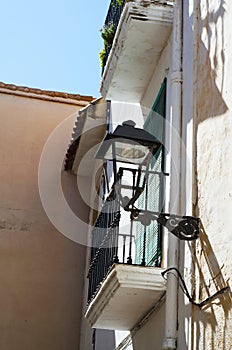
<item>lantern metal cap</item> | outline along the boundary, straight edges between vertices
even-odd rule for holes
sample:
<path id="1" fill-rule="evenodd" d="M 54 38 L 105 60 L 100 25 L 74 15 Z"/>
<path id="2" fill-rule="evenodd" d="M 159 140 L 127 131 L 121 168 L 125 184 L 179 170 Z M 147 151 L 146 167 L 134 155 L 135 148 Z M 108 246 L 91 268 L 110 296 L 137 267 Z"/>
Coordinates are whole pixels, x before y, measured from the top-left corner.
<path id="1" fill-rule="evenodd" d="M 130 149 L 137 148 L 138 151 L 139 146 L 143 147 L 143 154 L 150 153 L 155 154 L 156 150 L 160 147 L 161 143 L 158 139 L 144 129 L 138 128 L 135 127 L 135 122 L 131 120 L 127 121 L 123 122 L 123 124 L 118 126 L 113 133 L 108 133 L 105 137 L 99 149 L 96 154 L 95 158 L 100 159 L 110 159 L 109 156 L 110 148 L 112 148 L 112 153 L 116 151 L 117 154 L 117 145 L 120 143 L 121 150 L 124 144 L 127 149 L 129 144 Z M 113 153 L 111 159 L 115 159 L 116 158 Z M 124 161 L 127 162 L 133 163 L 132 161 L 126 160 Z M 147 148 L 146 153 L 144 148 Z M 144 159 L 146 157 L 140 157 Z M 119 160 L 122 161 L 122 158 Z"/>
<path id="2" fill-rule="evenodd" d="M 108 139 L 111 138 L 121 138 L 137 142 L 143 146 L 152 147 L 158 148 L 161 144 L 161 142 L 155 137 L 151 134 L 145 130 L 140 128 L 136 128 L 135 125 L 136 125 L 134 121 L 130 120 L 123 122 L 122 125 L 119 125 L 112 134 L 108 134 Z"/>

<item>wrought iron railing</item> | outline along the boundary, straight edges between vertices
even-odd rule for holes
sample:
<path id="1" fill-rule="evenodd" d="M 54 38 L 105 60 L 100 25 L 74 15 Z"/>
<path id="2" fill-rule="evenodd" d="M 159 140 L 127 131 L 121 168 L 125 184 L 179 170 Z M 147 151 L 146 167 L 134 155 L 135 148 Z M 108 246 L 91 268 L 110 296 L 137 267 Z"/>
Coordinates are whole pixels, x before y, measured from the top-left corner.
<path id="1" fill-rule="evenodd" d="M 115 35 L 120 18 L 124 7 L 127 0 L 122 0 L 116 1 L 118 0 L 111 0 L 109 7 L 104 25 L 105 28 L 110 28 L 108 27 L 113 26 L 114 32 L 114 34 Z M 106 53 L 106 54 L 103 67 L 102 69 L 102 73 L 104 71 L 104 67 L 110 52 L 112 45 L 114 36 L 112 38 L 112 41 L 110 45 L 106 45 L 105 49 Z"/>
<path id="2" fill-rule="evenodd" d="M 130 171 L 135 179 L 136 169 L 120 169 L 117 179 L 117 183 L 113 187 L 108 197 L 105 202 L 93 228 L 92 233 L 92 239 L 91 258 L 89 270 L 89 284 L 88 303 L 93 298 L 107 275 L 111 266 L 115 263 L 130 264 L 148 266 L 160 266 L 161 262 L 162 240 L 162 229 L 158 222 L 151 221 L 145 225 L 133 219 L 130 223 L 130 232 L 125 233 L 119 230 L 120 220 L 121 216 L 120 211 L 120 197 L 118 191 L 127 190 L 129 186 L 123 184 L 122 179 L 123 171 Z M 160 193 L 161 194 L 163 185 L 164 173 L 158 172 L 150 171 L 142 198 L 137 203 L 144 208 L 152 209 L 146 203 L 148 202 L 149 186 L 150 188 L 150 196 L 149 201 L 155 210 L 161 210 L 162 204 Z M 157 205 L 151 203 L 157 194 Z M 155 190 L 153 185 L 154 179 L 158 192 L 154 193 Z M 135 191 L 135 181 L 133 181 L 132 191 Z"/>
<path id="3" fill-rule="evenodd" d="M 106 200 L 98 217 L 92 231 L 92 241 L 91 258 L 89 270 L 89 293 L 88 300 L 90 300 L 97 290 L 98 287 L 103 280 L 113 262 L 117 262 L 118 239 L 118 235 L 120 216 L 120 205 L 118 200 L 114 188 Z"/>
<path id="4" fill-rule="evenodd" d="M 126 0 L 117 2 L 117 0 L 111 0 L 109 8 L 107 14 L 105 22 L 105 25 L 107 25 L 110 23 L 114 23 L 114 24 L 116 28 L 119 22 L 120 18 L 121 15 L 126 2 Z"/>

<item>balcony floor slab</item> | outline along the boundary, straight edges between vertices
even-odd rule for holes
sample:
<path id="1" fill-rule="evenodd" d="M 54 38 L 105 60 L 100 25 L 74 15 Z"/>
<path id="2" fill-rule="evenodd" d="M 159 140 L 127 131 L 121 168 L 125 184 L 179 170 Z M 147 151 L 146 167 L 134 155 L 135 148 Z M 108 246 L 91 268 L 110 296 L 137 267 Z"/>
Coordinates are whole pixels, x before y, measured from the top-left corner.
<path id="1" fill-rule="evenodd" d="M 92 327 L 106 329 L 131 330 L 136 324 L 160 299 L 166 291 L 165 281 L 161 275 L 163 269 L 154 267 L 145 267 L 132 265 L 114 264 L 95 296 L 90 303 L 86 311 L 85 315 Z"/>

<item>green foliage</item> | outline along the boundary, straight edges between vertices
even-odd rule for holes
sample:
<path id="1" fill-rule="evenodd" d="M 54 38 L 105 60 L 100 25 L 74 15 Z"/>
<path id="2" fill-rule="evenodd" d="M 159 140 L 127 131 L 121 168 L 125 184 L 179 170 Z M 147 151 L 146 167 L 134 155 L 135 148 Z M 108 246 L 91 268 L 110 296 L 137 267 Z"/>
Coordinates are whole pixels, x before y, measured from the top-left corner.
<path id="1" fill-rule="evenodd" d="M 125 0 L 115 0 L 117 6 L 119 6 L 123 5 L 124 1 Z"/>
<path id="2" fill-rule="evenodd" d="M 105 66 L 106 60 L 106 51 L 105 47 L 99 52 L 100 66 L 103 68 Z"/>
<path id="3" fill-rule="evenodd" d="M 115 33 L 115 26 L 112 22 L 107 25 L 103 25 L 105 26 L 100 30 L 101 34 L 101 36 L 104 42 L 104 46 L 106 47 L 110 47 L 112 44 Z"/>
<path id="4" fill-rule="evenodd" d="M 101 67 L 104 67 L 106 62 L 106 53 L 107 49 L 111 47 L 115 33 L 115 27 L 114 23 L 110 22 L 108 25 L 104 25 L 104 27 L 99 31 L 101 32 L 101 36 L 104 42 L 104 48 L 101 50 L 99 54 L 100 64 Z"/>

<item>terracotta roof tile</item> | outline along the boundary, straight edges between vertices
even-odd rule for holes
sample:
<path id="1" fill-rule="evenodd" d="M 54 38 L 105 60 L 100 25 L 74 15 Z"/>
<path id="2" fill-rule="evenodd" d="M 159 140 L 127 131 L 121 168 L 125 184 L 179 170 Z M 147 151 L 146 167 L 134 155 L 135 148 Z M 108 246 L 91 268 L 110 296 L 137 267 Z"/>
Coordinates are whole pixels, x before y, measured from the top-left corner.
<path id="1" fill-rule="evenodd" d="M 38 96 L 38 98 L 44 97 L 44 99 L 52 98 L 56 98 L 69 100 L 73 100 L 81 102 L 86 102 L 86 104 L 94 100 L 94 97 L 64 92 L 60 92 L 54 91 L 44 90 L 36 88 L 27 87 L 23 86 L 19 86 L 12 84 L 8 84 L 1 82 L 0 83 L 0 92 L 5 93 L 10 93 L 10 91 L 25 94 L 32 94 L 36 96 L 34 97 Z"/>

